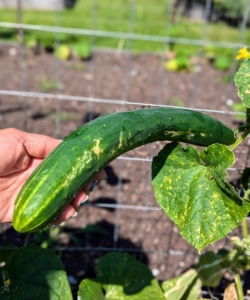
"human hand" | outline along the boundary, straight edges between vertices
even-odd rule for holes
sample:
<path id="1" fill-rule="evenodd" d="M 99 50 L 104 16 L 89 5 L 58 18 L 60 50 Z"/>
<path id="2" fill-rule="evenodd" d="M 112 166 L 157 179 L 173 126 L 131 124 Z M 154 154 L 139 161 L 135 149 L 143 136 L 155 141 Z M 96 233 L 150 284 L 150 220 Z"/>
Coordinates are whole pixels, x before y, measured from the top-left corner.
<path id="1" fill-rule="evenodd" d="M 27 133 L 13 128 L 0 130 L 0 209 L 0 222 L 12 222 L 12 218 L 14 205 L 14 202 L 21 188 L 33 171 L 42 161 L 61 141 L 44 135 Z M 53 226 L 59 224 L 74 215 L 82 202 L 87 199 L 89 190 L 93 183 L 91 180 L 74 199 L 57 219 L 53 222 Z M 99 181 L 105 178 L 106 175 L 104 169 L 98 173 L 94 179 Z"/>

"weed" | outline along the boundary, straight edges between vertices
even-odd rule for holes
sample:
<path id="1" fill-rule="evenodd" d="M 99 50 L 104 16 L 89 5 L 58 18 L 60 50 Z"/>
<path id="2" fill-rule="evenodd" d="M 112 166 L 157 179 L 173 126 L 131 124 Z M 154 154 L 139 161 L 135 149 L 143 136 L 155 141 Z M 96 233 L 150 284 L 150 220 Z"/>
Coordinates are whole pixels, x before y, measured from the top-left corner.
<path id="1" fill-rule="evenodd" d="M 49 79 L 44 75 L 43 77 L 42 75 L 40 82 L 40 86 L 42 90 L 42 91 L 46 92 L 54 90 L 55 90 L 60 86 L 57 83 L 54 79 Z"/>

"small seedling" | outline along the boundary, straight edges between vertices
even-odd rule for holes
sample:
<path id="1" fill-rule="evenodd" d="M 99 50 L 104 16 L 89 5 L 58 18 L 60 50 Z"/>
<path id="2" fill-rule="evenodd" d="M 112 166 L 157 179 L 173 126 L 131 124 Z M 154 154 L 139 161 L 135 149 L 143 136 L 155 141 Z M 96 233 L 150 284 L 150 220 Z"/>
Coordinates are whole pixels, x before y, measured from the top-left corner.
<path id="1" fill-rule="evenodd" d="M 46 92 L 50 91 L 55 90 L 59 87 L 57 83 L 54 79 L 48 79 L 45 75 L 41 77 L 40 84 L 41 89 L 45 92 Z"/>
<path id="2" fill-rule="evenodd" d="M 73 45 L 73 51 L 76 56 L 83 60 L 85 60 L 90 59 L 91 55 L 91 47 L 89 43 L 84 42 L 80 42 Z"/>

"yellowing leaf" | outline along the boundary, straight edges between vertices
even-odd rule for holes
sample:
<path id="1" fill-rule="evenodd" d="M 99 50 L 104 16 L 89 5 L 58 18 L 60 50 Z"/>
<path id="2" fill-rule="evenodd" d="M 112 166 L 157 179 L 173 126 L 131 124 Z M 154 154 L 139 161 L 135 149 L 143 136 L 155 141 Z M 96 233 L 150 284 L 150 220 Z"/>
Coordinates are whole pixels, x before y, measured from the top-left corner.
<path id="1" fill-rule="evenodd" d="M 235 283 L 231 283 L 225 290 L 223 300 L 238 300 L 238 296 L 236 287 Z"/>
<path id="2" fill-rule="evenodd" d="M 238 94 L 242 101 L 242 102 L 246 107 L 250 107 L 250 59 L 246 59 L 241 65 L 238 71 L 235 75 L 235 83 L 238 89 Z"/>
<path id="3" fill-rule="evenodd" d="M 176 59 L 172 59 L 168 60 L 165 64 L 165 68 L 170 71 L 177 71 L 178 69 L 178 63 Z"/>
<path id="4" fill-rule="evenodd" d="M 56 53 L 56 55 L 59 59 L 64 61 L 65 60 L 69 59 L 71 53 L 70 48 L 69 46 L 65 45 L 61 45 L 57 48 Z"/>

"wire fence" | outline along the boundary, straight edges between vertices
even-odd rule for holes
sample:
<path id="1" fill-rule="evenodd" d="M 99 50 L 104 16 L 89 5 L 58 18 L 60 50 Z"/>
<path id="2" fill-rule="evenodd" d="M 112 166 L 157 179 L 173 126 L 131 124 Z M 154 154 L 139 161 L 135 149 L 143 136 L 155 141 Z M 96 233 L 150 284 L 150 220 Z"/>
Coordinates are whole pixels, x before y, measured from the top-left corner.
<path id="1" fill-rule="evenodd" d="M 237 50 L 244 45 L 250 7 L 250 0 L 247 1 L 247 6 L 238 31 L 238 43 L 207 40 L 208 16 L 211 10 L 212 0 L 206 0 L 204 16 L 200 39 L 170 37 L 171 17 L 174 7 L 174 1 L 169 1 L 166 13 L 165 36 L 149 35 L 134 33 L 134 28 L 136 23 L 135 10 L 137 4 L 135 0 L 129 2 L 128 32 L 101 31 L 96 29 L 97 9 L 96 1 L 93 1 L 91 16 L 91 29 L 60 27 L 61 13 L 59 6 L 55 8 L 55 26 L 22 24 L 22 1 L 19 0 L 17 8 L 17 23 L 0 22 L 0 28 L 17 29 L 19 38 L 18 55 L 14 59 L 10 56 L 1 71 L 14 80 L 16 84 L 10 84 L 8 80 L 0 82 L 0 120 L 1 128 L 5 128 L 8 117 L 8 127 L 12 126 L 24 130 L 36 132 L 62 138 L 77 127 L 82 121 L 83 112 L 88 114 L 88 121 L 99 114 L 142 107 L 157 106 L 178 107 L 165 100 L 172 97 L 167 94 L 173 84 L 172 74 L 165 70 L 166 52 L 171 44 L 199 46 L 198 58 L 195 64 L 195 70 L 203 69 L 202 61 L 204 46 L 208 45 L 221 48 Z M 151 161 L 161 144 L 155 143 L 123 155 L 113 162 L 109 170 L 111 180 L 106 183 L 102 182 L 91 196 L 90 202 L 79 213 L 77 220 L 70 220 L 65 224 L 70 228 L 82 228 L 91 224 L 96 224 L 113 233 L 110 242 L 91 243 L 86 236 L 83 244 L 79 243 L 57 247 L 64 252 L 88 252 L 90 259 L 93 252 L 99 253 L 115 250 L 147 254 L 149 267 L 162 280 L 171 278 L 196 262 L 199 254 L 180 236 L 176 227 L 156 204 L 151 185 Z M 50 32 L 54 34 L 56 47 L 60 44 L 59 33 L 89 36 L 94 55 L 89 61 L 85 62 L 83 71 L 71 70 L 70 62 L 66 62 L 47 54 L 38 59 L 38 65 L 34 65 L 23 40 L 24 31 Z M 237 97 L 233 81 L 237 66 L 235 62 L 228 73 L 231 79 L 218 96 L 222 99 L 216 105 L 216 101 L 199 101 L 201 96 L 205 97 L 206 91 L 220 88 L 217 82 L 209 82 L 203 78 L 203 70 L 188 74 L 175 74 L 182 91 L 181 80 L 185 81 L 186 98 L 182 99 L 186 108 L 205 112 L 215 116 L 231 125 L 236 115 L 244 115 L 244 113 L 234 112 L 227 102 Z M 155 54 L 133 54 L 133 41 L 144 41 L 162 43 L 162 53 L 157 55 L 156 65 L 154 65 Z M 36 76 L 47 72 L 54 78 L 55 88 L 53 93 L 43 91 L 33 81 Z M 121 50 L 119 44 L 116 50 L 105 50 L 96 48 L 96 39 L 101 37 L 107 39 L 117 38 L 121 43 L 126 40 L 126 48 Z M 248 145 L 241 147 L 241 162 L 237 162 L 229 171 L 229 175 L 234 180 L 249 162 Z M 205 251 L 222 247 L 232 247 L 228 237 L 206 248 Z M 50 116 L 50 120 L 34 117 L 39 111 Z M 67 115 L 71 110 L 81 114 L 81 119 Z M 11 64 L 16 67 L 16 74 L 8 74 L 8 68 Z M 2 224 L 1 229 L 2 234 L 7 230 L 8 226 Z M 232 234 L 241 235 L 241 229 L 237 228 Z M 140 77 L 141 68 L 148 73 Z M 145 69 L 143 63 L 153 60 Z M 149 95 L 143 93 L 144 89 L 148 91 Z M 0 63 L 6 58 L 0 57 Z M 140 91 L 135 90 L 139 86 Z"/>

